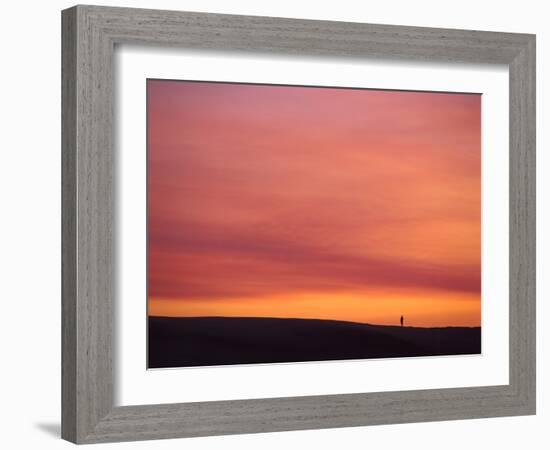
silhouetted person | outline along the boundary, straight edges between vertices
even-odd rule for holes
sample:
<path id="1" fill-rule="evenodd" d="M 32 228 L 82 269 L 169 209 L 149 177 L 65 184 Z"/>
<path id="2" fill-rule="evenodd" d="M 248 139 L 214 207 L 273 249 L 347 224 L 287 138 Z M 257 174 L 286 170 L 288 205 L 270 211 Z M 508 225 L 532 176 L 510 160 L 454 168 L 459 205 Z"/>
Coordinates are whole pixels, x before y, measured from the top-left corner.
<path id="1" fill-rule="evenodd" d="M 404 321 L 404 319 L 403 314 L 400 318 L 400 323 L 402 328 L 403 327 Z"/>

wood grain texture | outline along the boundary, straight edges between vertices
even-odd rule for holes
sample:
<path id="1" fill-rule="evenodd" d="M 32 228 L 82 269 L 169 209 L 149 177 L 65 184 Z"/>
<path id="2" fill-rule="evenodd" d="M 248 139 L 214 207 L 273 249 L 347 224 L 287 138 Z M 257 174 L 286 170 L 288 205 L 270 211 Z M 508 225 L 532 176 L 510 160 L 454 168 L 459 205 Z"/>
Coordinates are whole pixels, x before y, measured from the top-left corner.
<path id="1" fill-rule="evenodd" d="M 320 21 L 87 6 L 78 6 L 63 11 L 62 80 L 63 84 L 62 145 L 63 262 L 62 303 L 63 389 L 62 437 L 73 442 L 85 443 L 261 432 L 531 414 L 535 413 L 535 39 L 533 35 Z M 113 407 L 113 367 L 114 264 L 113 260 L 114 196 L 113 164 L 115 159 L 113 113 L 113 54 L 115 45 L 124 43 L 182 47 L 195 49 L 288 54 L 306 57 L 314 55 L 335 58 L 374 58 L 498 64 L 509 65 L 510 78 L 510 385 L 500 386 L 211 402 Z"/>
<path id="2" fill-rule="evenodd" d="M 518 390 L 517 395 L 535 412 L 536 374 L 536 348 L 535 344 L 536 328 L 535 308 L 536 304 L 536 173 L 535 169 L 536 149 L 535 141 L 536 137 L 535 42 L 533 38 L 520 52 L 509 65 L 510 79 L 510 153 L 509 157 L 510 177 L 509 191 L 510 211 L 509 225 L 510 229 L 510 278 L 509 282 L 510 302 L 510 384 Z"/>
<path id="3" fill-rule="evenodd" d="M 92 433 L 97 423 L 111 411 L 113 404 L 112 342 L 113 268 L 112 235 L 113 230 L 112 129 L 112 44 L 108 36 L 95 27 L 85 9 L 77 7 L 67 11 L 64 15 L 63 74 L 67 95 L 64 99 L 63 132 L 67 137 L 63 142 L 64 175 L 67 182 L 63 184 L 64 216 L 73 228 L 64 230 L 63 277 L 70 289 L 63 292 L 64 327 L 63 334 L 63 401 L 73 405 L 63 417 L 62 436 L 77 443 Z"/>
<path id="4" fill-rule="evenodd" d="M 76 101 L 76 13 L 76 9 L 72 9 L 63 14 L 62 19 L 62 173 L 62 352 L 62 437 L 72 441 L 76 441 L 76 354 L 77 339 L 76 334 L 76 298 L 76 270 L 77 266 L 76 251 Z"/>

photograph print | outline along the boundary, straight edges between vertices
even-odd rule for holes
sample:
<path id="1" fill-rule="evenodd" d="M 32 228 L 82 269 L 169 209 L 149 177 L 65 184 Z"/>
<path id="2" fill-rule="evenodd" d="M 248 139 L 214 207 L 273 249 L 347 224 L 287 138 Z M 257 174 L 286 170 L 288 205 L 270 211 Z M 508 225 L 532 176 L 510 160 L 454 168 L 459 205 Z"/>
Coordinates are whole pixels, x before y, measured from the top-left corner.
<path id="1" fill-rule="evenodd" d="M 147 79 L 147 261 L 148 369 L 183 367 L 481 354 L 481 94 Z"/>

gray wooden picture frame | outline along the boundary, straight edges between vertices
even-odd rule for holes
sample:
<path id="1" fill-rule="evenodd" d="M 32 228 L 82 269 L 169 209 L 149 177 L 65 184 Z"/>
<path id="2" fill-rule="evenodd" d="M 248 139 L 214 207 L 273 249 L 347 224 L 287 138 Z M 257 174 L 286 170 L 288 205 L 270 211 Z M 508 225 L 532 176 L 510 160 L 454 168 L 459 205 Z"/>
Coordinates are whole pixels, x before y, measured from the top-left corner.
<path id="1" fill-rule="evenodd" d="M 336 22 L 88 6 L 77 6 L 62 12 L 62 438 L 77 443 L 87 443 L 279 431 L 535 414 L 535 35 Z M 114 268 L 113 256 L 114 176 L 113 56 L 115 45 L 124 43 L 205 49 L 362 58 L 381 58 L 508 65 L 509 70 L 510 268 L 509 291 L 509 384 L 497 386 L 239 400 L 154 405 L 114 406 L 113 384 Z"/>

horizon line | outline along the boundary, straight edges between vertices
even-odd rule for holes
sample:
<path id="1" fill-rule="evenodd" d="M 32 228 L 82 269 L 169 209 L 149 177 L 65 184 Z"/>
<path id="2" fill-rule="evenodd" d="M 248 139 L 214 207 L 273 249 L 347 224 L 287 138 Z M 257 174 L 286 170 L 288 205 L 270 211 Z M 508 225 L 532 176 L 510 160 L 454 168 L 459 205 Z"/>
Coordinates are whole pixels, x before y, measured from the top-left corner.
<path id="1" fill-rule="evenodd" d="M 242 319 L 287 320 L 314 321 L 335 322 L 382 327 L 413 328 L 431 329 L 450 328 L 477 328 L 481 329 L 481 324 L 476 326 L 466 325 L 458 325 L 436 326 L 429 327 L 421 326 L 393 324 L 380 324 L 368 322 L 360 322 L 347 320 L 314 318 L 292 317 L 282 317 L 250 316 L 217 316 L 213 315 L 205 316 L 175 316 L 153 315 L 147 315 L 147 319 L 151 318 L 172 319 L 196 319 L 200 318 L 205 319 Z"/>

